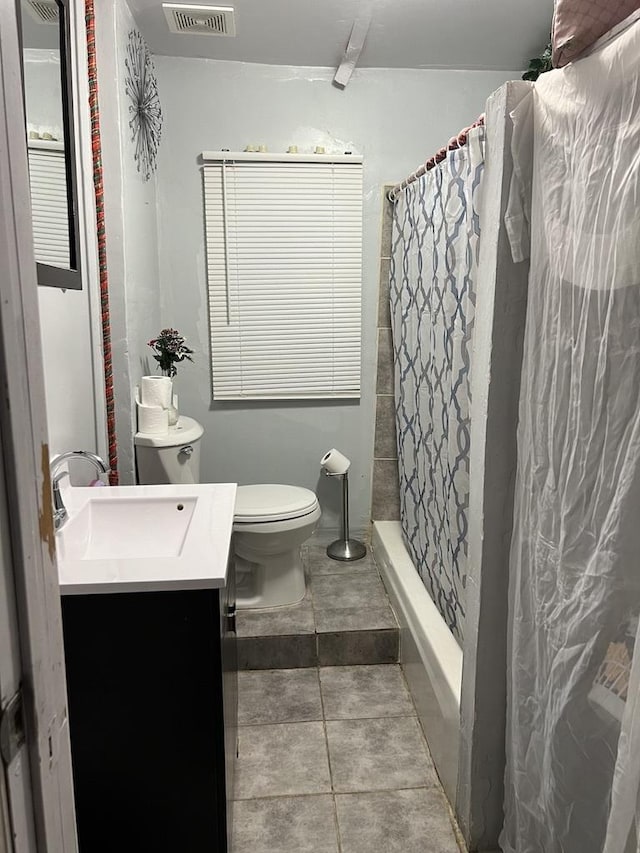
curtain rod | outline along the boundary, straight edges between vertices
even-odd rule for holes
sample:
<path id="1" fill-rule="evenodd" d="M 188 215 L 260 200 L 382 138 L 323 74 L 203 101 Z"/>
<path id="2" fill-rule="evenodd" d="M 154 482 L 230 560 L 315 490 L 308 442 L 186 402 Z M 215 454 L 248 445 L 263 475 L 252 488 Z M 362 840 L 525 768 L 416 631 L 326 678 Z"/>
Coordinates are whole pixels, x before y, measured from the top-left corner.
<path id="1" fill-rule="evenodd" d="M 484 113 L 471 125 L 463 129 L 458 135 L 451 138 L 446 146 L 442 148 L 413 173 L 400 183 L 394 186 L 387 194 L 389 201 L 394 202 L 401 191 L 424 175 L 445 159 L 448 151 L 455 150 L 467 144 L 468 134 L 471 130 L 477 127 L 484 126 L 485 118 Z"/>

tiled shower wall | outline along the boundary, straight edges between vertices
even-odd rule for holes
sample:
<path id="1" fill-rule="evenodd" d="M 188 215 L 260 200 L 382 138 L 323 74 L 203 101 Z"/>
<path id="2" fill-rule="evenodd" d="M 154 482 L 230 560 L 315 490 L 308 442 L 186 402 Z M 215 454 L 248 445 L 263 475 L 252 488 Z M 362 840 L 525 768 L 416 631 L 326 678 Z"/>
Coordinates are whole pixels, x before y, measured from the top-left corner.
<path id="1" fill-rule="evenodd" d="M 384 187 L 382 202 L 382 231 L 380 265 L 379 298 L 377 340 L 377 366 L 376 411 L 372 501 L 372 520 L 400 520 L 398 467 L 394 403 L 394 377 L 391 321 L 389 303 L 389 271 L 391 250 L 393 205 L 387 200 L 387 192 L 391 185 Z"/>

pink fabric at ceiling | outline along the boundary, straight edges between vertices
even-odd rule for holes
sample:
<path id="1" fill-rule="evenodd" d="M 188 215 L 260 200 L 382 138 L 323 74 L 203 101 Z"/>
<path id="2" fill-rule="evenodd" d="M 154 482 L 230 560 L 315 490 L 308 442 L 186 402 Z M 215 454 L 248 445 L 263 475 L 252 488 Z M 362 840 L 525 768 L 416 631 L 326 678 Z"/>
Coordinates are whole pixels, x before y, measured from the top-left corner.
<path id="1" fill-rule="evenodd" d="M 640 7 L 640 0 L 556 0 L 552 37 L 552 58 L 554 67 L 562 67 L 577 58 L 594 42 Z"/>

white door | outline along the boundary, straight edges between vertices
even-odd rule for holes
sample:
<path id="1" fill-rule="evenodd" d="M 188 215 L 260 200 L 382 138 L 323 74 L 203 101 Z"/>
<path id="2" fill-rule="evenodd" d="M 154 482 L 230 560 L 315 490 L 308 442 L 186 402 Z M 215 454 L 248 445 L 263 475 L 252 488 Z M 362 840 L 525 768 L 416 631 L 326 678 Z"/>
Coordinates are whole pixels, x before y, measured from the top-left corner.
<path id="1" fill-rule="evenodd" d="M 2 754 L 0 780 L 0 852 L 14 853 L 35 850 L 35 826 L 27 745 L 20 736 L 21 720 L 21 695 L 22 667 L 19 643 L 19 634 L 9 520 L 7 510 L 7 495 L 3 457 L 0 453 L 0 722 L 0 750 Z"/>
<path id="2" fill-rule="evenodd" d="M 0 723 L 0 852 L 5 847 L 13 853 L 73 853 L 77 851 L 60 606 L 49 474 L 49 458 L 35 263 L 33 247 L 19 45 L 15 0 L 0 0 L 0 697 L 3 712 Z M 19 718 L 9 710 L 19 689 L 27 741 L 21 743 Z"/>
<path id="3" fill-rule="evenodd" d="M 6 793 L 4 777 L 0 775 L 0 853 L 12 853 L 13 849 L 13 844 L 10 832 L 9 813 L 9 809 L 8 798 Z"/>

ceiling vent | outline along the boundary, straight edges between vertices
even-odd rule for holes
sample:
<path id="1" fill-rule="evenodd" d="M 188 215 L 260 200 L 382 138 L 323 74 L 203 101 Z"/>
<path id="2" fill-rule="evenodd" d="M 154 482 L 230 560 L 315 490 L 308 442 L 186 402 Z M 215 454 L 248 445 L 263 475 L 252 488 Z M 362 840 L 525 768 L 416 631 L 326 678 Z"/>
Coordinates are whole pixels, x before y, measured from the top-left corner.
<path id="1" fill-rule="evenodd" d="M 184 5 L 172 3 L 163 3 L 163 8 L 170 30 L 175 33 L 186 34 L 220 36 L 228 36 L 232 37 L 236 36 L 234 13 L 234 8 L 227 6 Z"/>
<path id="2" fill-rule="evenodd" d="M 57 24 L 59 19 L 59 15 L 57 3 L 53 0 L 27 0 L 26 6 L 33 18 L 40 23 Z"/>

